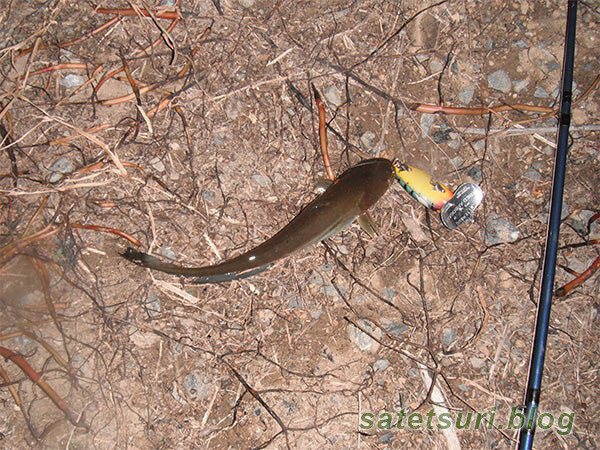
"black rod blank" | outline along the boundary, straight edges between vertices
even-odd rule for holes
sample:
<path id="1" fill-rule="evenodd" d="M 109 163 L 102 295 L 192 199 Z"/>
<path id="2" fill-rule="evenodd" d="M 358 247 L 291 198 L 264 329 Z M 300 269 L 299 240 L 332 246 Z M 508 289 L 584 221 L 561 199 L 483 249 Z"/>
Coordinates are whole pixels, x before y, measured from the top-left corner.
<path id="1" fill-rule="evenodd" d="M 569 0 L 568 4 L 562 79 L 562 88 L 556 152 L 555 157 L 551 202 L 544 259 L 543 271 L 538 305 L 535 332 L 530 364 L 529 375 L 525 399 L 525 423 L 519 435 L 519 449 L 528 450 L 532 448 L 541 390 L 541 384 L 548 333 L 554 281 L 562 205 L 571 112 L 577 4 L 577 0 Z"/>

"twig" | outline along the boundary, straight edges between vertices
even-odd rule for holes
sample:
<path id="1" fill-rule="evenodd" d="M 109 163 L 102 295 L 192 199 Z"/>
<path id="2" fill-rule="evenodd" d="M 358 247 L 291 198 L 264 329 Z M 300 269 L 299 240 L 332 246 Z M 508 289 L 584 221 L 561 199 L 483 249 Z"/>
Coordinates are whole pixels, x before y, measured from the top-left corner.
<path id="1" fill-rule="evenodd" d="M 319 133 L 320 147 L 326 172 L 328 177 L 331 181 L 335 180 L 335 176 L 332 168 L 329 156 L 327 144 L 326 125 L 325 106 L 323 101 L 319 93 L 314 85 L 312 85 L 313 90 L 316 104 L 318 108 L 319 114 Z"/>
<path id="2" fill-rule="evenodd" d="M 114 228 L 97 225 L 86 224 L 72 223 L 67 224 L 70 228 L 85 229 L 103 232 L 110 233 L 117 235 L 126 239 L 136 246 L 142 246 L 141 242 L 137 239 L 131 236 L 120 230 Z"/>
<path id="3" fill-rule="evenodd" d="M 47 382 L 43 380 L 39 374 L 31 367 L 23 357 L 0 345 L 0 355 L 16 364 L 34 383 L 38 385 L 57 407 L 63 411 L 67 418 L 74 426 L 89 429 L 89 427 L 82 418 L 78 418 L 71 410 L 66 403 L 53 389 Z"/>

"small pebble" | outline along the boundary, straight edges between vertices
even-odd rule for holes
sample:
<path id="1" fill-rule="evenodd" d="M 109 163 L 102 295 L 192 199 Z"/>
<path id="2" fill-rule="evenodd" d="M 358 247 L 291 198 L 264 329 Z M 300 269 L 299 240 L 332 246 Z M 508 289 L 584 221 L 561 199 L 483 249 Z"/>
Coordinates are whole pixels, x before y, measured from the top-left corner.
<path id="1" fill-rule="evenodd" d="M 297 309 L 302 308 L 303 304 L 302 305 L 302 300 L 297 296 L 293 296 L 288 302 L 288 308 L 293 309 Z"/>
<path id="2" fill-rule="evenodd" d="M 456 60 L 451 64 L 450 69 L 452 73 L 452 74 L 457 75 L 459 70 L 458 63 L 458 61 Z"/>
<path id="3" fill-rule="evenodd" d="M 427 137 L 429 134 L 430 129 L 436 117 L 432 114 L 422 114 L 420 120 L 421 133 L 423 138 Z"/>
<path id="4" fill-rule="evenodd" d="M 373 370 L 376 372 L 380 372 L 385 370 L 390 366 L 390 362 L 386 359 L 380 359 L 375 362 L 373 366 Z"/>
<path id="5" fill-rule="evenodd" d="M 375 133 L 371 131 L 365 131 L 360 138 L 360 145 L 361 149 L 367 152 L 372 153 L 374 149 L 374 144 L 376 137 Z"/>
<path id="6" fill-rule="evenodd" d="M 513 44 L 513 47 L 518 48 L 528 48 L 528 45 L 525 40 L 521 39 L 517 41 Z"/>
<path id="7" fill-rule="evenodd" d="M 379 442 L 383 443 L 388 444 L 392 442 L 394 436 L 394 432 L 389 432 L 384 434 L 379 437 Z"/>
<path id="8" fill-rule="evenodd" d="M 458 97 L 460 102 L 464 105 L 468 105 L 471 101 L 474 95 L 474 88 L 470 86 L 467 86 L 462 89 Z"/>
<path id="9" fill-rule="evenodd" d="M 332 285 L 325 285 L 320 288 L 320 292 L 329 297 L 338 297 L 338 292 L 334 286 Z"/>
<path id="10" fill-rule="evenodd" d="M 396 336 L 397 337 L 401 337 L 402 334 L 410 328 L 407 325 L 400 322 L 393 322 L 386 325 L 385 326 L 386 331 Z"/>
<path id="11" fill-rule="evenodd" d="M 359 294 L 351 297 L 351 301 L 358 304 L 361 303 L 368 301 L 368 297 L 364 295 L 360 294 Z"/>
<path id="12" fill-rule="evenodd" d="M 514 92 L 518 93 L 524 90 L 528 87 L 530 81 L 526 79 L 522 80 L 518 80 L 514 81 L 512 85 Z"/>
<path id="13" fill-rule="evenodd" d="M 462 147 L 462 144 L 460 140 L 458 139 L 451 139 L 445 144 L 449 147 L 456 150 Z M 452 134 L 454 134 L 453 132 Z"/>
<path id="14" fill-rule="evenodd" d="M 456 169 L 460 168 L 463 164 L 464 162 L 464 158 L 459 155 L 458 156 L 451 158 L 450 161 L 451 168 Z"/>
<path id="15" fill-rule="evenodd" d="M 183 385 L 189 397 L 194 400 L 206 398 L 210 392 L 210 387 L 202 377 L 197 373 L 190 373 L 184 377 L 183 381 Z"/>
<path id="16" fill-rule="evenodd" d="M 153 157 L 149 162 L 153 169 L 159 172 L 163 172 L 165 169 L 164 163 L 162 162 L 161 158 L 157 157 Z"/>
<path id="17" fill-rule="evenodd" d="M 309 274 L 308 282 L 318 287 L 323 285 L 324 281 L 323 282 L 323 277 L 317 272 L 313 272 Z"/>
<path id="18" fill-rule="evenodd" d="M 443 332 L 443 342 L 446 347 L 450 346 L 452 344 L 456 341 L 457 337 L 457 333 L 456 329 L 450 328 L 446 328 Z"/>
<path id="19" fill-rule="evenodd" d="M 468 171 L 467 174 L 473 181 L 480 182 L 482 181 L 482 170 L 480 166 L 478 165 L 474 165 L 476 166 L 472 166 Z"/>
<path id="20" fill-rule="evenodd" d="M 334 107 L 338 107 L 343 104 L 343 99 L 342 101 L 341 95 L 338 89 L 334 86 L 326 86 L 323 91 L 323 95 L 327 102 Z"/>
<path id="21" fill-rule="evenodd" d="M 484 234 L 484 240 L 487 245 L 491 245 L 501 243 L 508 243 L 516 241 L 519 237 L 520 233 L 518 229 L 507 219 L 498 215 L 495 213 L 491 213 L 487 219 Z"/>
<path id="22" fill-rule="evenodd" d="M 389 301 L 392 301 L 396 296 L 396 292 L 392 289 L 388 287 L 384 287 L 381 293 L 381 294 L 383 298 Z"/>
<path id="23" fill-rule="evenodd" d="M 54 183 L 62 179 L 64 175 L 73 171 L 74 170 L 74 166 L 73 162 L 66 158 L 62 157 L 54 162 L 50 167 L 49 170 L 52 174 L 49 178 L 49 182 Z"/>
<path id="24" fill-rule="evenodd" d="M 523 175 L 523 177 L 531 180 L 538 181 L 542 179 L 540 172 L 532 168 L 529 168 Z"/>
<path id="25" fill-rule="evenodd" d="M 158 297 L 155 293 L 150 293 L 147 300 L 144 304 L 147 312 L 150 318 L 155 318 L 159 316 L 161 312 L 161 305 L 160 301 Z"/>
<path id="26" fill-rule="evenodd" d="M 256 174 L 252 176 L 252 179 L 261 187 L 265 187 L 271 184 L 271 180 L 266 176 L 261 174 Z"/>
<path id="27" fill-rule="evenodd" d="M 350 324 L 347 328 L 348 337 L 354 344 L 358 346 L 361 351 L 374 352 L 379 348 L 379 343 L 377 342 L 368 335 L 357 328 L 354 325 Z M 382 331 L 366 320 L 361 319 L 357 322 L 361 327 L 378 339 L 381 339 L 383 335 Z"/>
<path id="28" fill-rule="evenodd" d="M 217 133 L 213 134 L 212 139 L 213 144 L 217 145 L 221 145 L 220 146 L 224 144 L 224 133 L 222 132 L 215 132 Z"/>
<path id="29" fill-rule="evenodd" d="M 255 5 L 255 0 L 237 0 L 240 5 L 241 6 L 245 8 L 250 8 Z"/>
<path id="30" fill-rule="evenodd" d="M 537 86 L 535 90 L 534 95 L 535 98 L 546 99 L 550 98 L 550 96 L 547 91 L 543 88 L 539 86 Z"/>
<path id="31" fill-rule="evenodd" d="M 431 73 L 439 73 L 443 68 L 444 67 L 442 62 L 436 58 L 432 58 L 429 62 L 429 69 Z"/>
<path id="32" fill-rule="evenodd" d="M 175 252 L 169 247 L 164 245 L 160 247 L 160 253 L 165 257 L 169 259 L 175 259 Z"/>
<path id="33" fill-rule="evenodd" d="M 488 86 L 493 89 L 506 93 L 510 92 L 512 84 L 511 85 L 511 80 L 509 76 L 506 71 L 502 70 L 497 70 L 488 76 Z"/>
<path id="34" fill-rule="evenodd" d="M 578 232 L 587 235 L 587 226 L 590 218 L 594 215 L 594 211 L 588 210 L 581 210 L 573 215 L 571 218 L 571 226 Z M 595 229 L 594 225 L 599 222 L 595 222 L 590 228 Z"/>
<path id="35" fill-rule="evenodd" d="M 484 367 L 485 366 L 485 362 L 483 359 L 476 357 L 471 357 L 470 360 L 471 366 L 475 369 L 480 369 Z"/>
<path id="36" fill-rule="evenodd" d="M 451 129 L 447 129 L 443 130 L 436 130 L 432 135 L 432 137 L 435 143 L 441 143 L 446 142 L 450 140 L 450 137 Z"/>
<path id="37" fill-rule="evenodd" d="M 202 198 L 208 201 L 213 201 L 216 199 L 216 195 L 214 191 L 208 190 L 203 190 L 201 196 L 202 194 Z"/>
<path id="38" fill-rule="evenodd" d="M 68 88 L 73 88 L 78 87 L 84 84 L 86 80 L 83 76 L 78 75 L 74 74 L 69 74 L 65 76 L 60 80 L 60 85 L 65 87 Z"/>

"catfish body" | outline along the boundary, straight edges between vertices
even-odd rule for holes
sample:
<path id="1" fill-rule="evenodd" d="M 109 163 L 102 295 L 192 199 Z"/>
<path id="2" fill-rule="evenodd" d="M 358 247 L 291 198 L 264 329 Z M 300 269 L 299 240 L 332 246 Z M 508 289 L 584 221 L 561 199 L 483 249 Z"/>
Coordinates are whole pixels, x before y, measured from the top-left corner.
<path id="1" fill-rule="evenodd" d="M 283 228 L 269 239 L 251 250 L 231 259 L 215 265 L 200 267 L 186 267 L 162 261 L 150 255 L 128 248 L 123 255 L 127 259 L 144 267 L 172 274 L 195 277 L 194 283 L 215 283 L 245 278 L 256 274 L 268 268 L 274 262 L 294 252 L 325 239 L 344 229 L 379 200 L 394 180 L 394 170 L 391 161 L 380 157 L 363 161 L 345 171 L 320 195 L 311 202 Z"/>

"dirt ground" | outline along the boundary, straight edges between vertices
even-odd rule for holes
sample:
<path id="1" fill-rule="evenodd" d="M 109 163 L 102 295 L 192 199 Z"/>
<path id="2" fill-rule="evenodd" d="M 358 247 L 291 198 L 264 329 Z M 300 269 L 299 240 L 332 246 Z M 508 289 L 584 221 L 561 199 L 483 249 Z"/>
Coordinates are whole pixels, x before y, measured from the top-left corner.
<path id="1" fill-rule="evenodd" d="M 442 1 L 185 1 L 176 9 L 155 2 L 6 0 L 0 12 L 0 347 L 4 350 L 0 373 L 0 448 L 89 448 L 510 448 L 519 434 L 506 426 L 512 408 L 523 404 L 536 309 L 552 177 L 557 89 L 560 85 L 566 2 Z M 365 158 L 384 155 L 423 168 L 452 188 L 468 180 L 481 184 L 486 197 L 473 222 L 451 232 L 395 183 L 371 211 L 379 233 L 373 239 L 356 226 L 275 264 L 271 269 L 246 280 L 206 285 L 137 267 L 119 255 L 136 237 L 141 250 L 194 266 L 210 265 L 256 246 L 282 227 L 315 196 L 318 179 L 325 174 L 319 147 L 318 118 L 311 82 L 326 100 L 329 149 L 336 174 Z M 540 411 L 574 418 L 569 434 L 555 426 L 536 430 L 536 448 L 596 448 L 599 444 L 598 363 L 598 275 L 553 303 Z M 599 232 L 585 222 L 600 206 L 599 101 L 595 82 L 600 71 L 598 3 L 579 4 L 573 114 L 556 287 L 569 281 L 598 257 L 597 245 L 576 246 Z M 461 414 L 496 411 L 496 422 L 473 429 L 360 428 L 362 415 L 401 412 Z M 414 103 L 475 108 L 508 105 L 530 105 L 468 115 L 420 113 Z M 505 240 L 491 241 L 495 218 L 506 218 Z M 121 13 L 94 8 L 124 8 Z"/>

